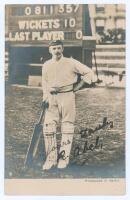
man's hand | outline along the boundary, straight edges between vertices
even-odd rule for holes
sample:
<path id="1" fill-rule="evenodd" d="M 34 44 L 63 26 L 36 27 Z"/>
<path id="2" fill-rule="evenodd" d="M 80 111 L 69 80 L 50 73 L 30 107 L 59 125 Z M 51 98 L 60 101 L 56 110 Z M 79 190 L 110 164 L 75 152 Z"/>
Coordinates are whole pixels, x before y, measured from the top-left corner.
<path id="1" fill-rule="evenodd" d="M 59 88 L 57 87 L 51 87 L 49 90 L 50 93 L 53 94 L 57 94 L 59 92 Z"/>
<path id="2" fill-rule="evenodd" d="M 50 89 L 49 87 L 49 92 L 52 94 L 57 94 L 58 90 L 59 89 L 55 87 L 51 87 Z"/>
<path id="3" fill-rule="evenodd" d="M 41 102 L 49 103 L 49 100 L 48 95 L 43 95 L 43 101 Z"/>
<path id="4" fill-rule="evenodd" d="M 47 106 L 48 105 L 49 107 L 49 99 L 47 95 L 43 95 L 42 108 L 46 105 Z"/>

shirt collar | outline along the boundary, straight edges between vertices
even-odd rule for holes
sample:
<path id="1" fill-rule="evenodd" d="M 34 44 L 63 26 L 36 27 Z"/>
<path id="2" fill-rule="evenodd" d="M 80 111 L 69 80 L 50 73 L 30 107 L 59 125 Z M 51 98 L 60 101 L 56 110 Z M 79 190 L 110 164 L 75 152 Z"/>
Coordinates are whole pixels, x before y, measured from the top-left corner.
<path id="1" fill-rule="evenodd" d="M 52 62 L 59 62 L 63 60 L 64 56 L 62 55 L 60 59 L 61 60 L 56 61 L 53 57 L 52 59 Z"/>

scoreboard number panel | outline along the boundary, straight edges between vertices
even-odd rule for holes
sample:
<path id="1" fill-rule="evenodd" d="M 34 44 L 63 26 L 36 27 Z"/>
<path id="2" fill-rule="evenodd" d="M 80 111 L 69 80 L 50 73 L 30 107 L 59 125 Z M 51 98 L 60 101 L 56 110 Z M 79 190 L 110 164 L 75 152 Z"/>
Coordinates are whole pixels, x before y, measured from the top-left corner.
<path id="1" fill-rule="evenodd" d="M 48 14 L 51 15 L 56 14 L 55 11 L 58 10 L 58 13 L 62 14 L 65 13 L 69 14 L 70 13 L 77 13 L 77 12 L 79 8 L 79 4 L 62 4 L 58 5 L 53 5 L 35 6 L 35 7 L 28 6 L 24 8 L 24 14 L 28 16 L 29 15 L 44 15 Z M 59 8 L 57 9 L 55 9 L 56 6 Z"/>
<path id="2" fill-rule="evenodd" d="M 9 10 L 10 15 L 8 19 L 8 30 L 8 35 L 7 37 L 10 42 L 23 42 L 27 43 L 29 42 L 34 43 L 40 41 L 46 42 L 47 41 L 59 39 L 71 42 L 72 40 L 75 44 L 81 40 L 82 40 L 83 23 L 82 21 L 83 9 L 83 5 L 79 4 L 58 4 L 50 5 L 52 4 L 42 5 L 36 5 L 30 4 L 32 5 L 23 4 L 25 5 L 13 5 L 10 7 L 7 6 Z"/>

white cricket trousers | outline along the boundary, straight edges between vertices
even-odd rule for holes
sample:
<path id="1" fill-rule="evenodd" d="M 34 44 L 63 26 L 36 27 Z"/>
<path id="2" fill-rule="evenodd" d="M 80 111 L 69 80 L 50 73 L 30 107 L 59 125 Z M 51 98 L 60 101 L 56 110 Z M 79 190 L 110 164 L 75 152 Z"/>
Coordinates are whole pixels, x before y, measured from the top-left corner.
<path id="1" fill-rule="evenodd" d="M 43 131 L 46 134 L 52 133 L 56 133 L 57 125 L 57 123 L 61 122 L 61 132 L 64 133 L 74 133 L 74 129 L 75 115 L 76 115 L 75 110 L 75 94 L 72 92 L 68 92 L 64 93 L 60 93 L 51 95 L 50 93 L 49 98 L 49 107 L 47 111 L 46 112 Z"/>

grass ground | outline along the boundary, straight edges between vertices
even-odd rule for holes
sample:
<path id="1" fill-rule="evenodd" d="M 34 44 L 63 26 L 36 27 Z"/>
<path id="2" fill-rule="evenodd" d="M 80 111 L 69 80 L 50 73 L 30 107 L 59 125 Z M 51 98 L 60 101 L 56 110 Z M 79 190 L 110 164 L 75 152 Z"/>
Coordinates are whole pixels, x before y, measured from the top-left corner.
<path id="1" fill-rule="evenodd" d="M 75 134 L 71 154 L 70 164 L 69 167 L 63 170 L 53 169 L 47 172 L 43 172 L 41 168 L 45 158 L 44 154 L 43 141 L 40 144 L 39 152 L 31 168 L 23 172 L 23 167 L 26 153 L 33 132 L 34 126 L 40 114 L 40 104 L 42 100 L 42 91 L 35 88 L 26 88 L 8 85 L 6 85 L 5 114 L 5 177 L 8 178 L 89 178 L 107 178 L 105 177 L 112 178 L 116 177 L 120 178 L 125 176 L 125 89 L 119 89 L 97 88 L 86 89 L 77 93 L 76 96 L 76 121 L 75 132 L 78 133 L 85 128 L 94 129 L 100 124 L 102 124 L 103 118 L 106 117 L 108 121 L 113 121 L 113 127 L 104 128 L 97 131 L 93 134 L 91 136 L 82 138 L 80 134 Z M 93 144 L 94 146 L 97 136 L 99 136 L 99 148 L 92 150 L 82 151 L 86 140 L 89 146 Z M 76 148 L 79 147 L 81 155 L 76 155 Z"/>

